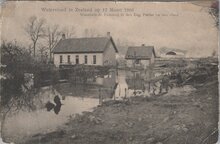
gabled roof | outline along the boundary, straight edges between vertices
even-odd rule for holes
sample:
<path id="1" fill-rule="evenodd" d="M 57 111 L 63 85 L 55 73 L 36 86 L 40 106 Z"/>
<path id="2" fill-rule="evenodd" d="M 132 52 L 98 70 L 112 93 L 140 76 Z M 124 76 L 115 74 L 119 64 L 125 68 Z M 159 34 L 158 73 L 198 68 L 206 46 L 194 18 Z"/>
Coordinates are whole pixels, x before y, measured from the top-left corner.
<path id="1" fill-rule="evenodd" d="M 54 53 L 94 53 L 99 52 L 97 53 L 104 52 L 107 47 L 109 43 L 113 43 L 112 44 L 116 52 L 118 52 L 117 48 L 112 38 L 113 37 L 95 37 L 91 38 L 73 38 L 61 40 L 58 43 L 52 51 Z"/>
<path id="2" fill-rule="evenodd" d="M 152 56 L 153 53 L 154 57 L 156 57 L 155 50 L 154 51 L 154 46 L 131 46 L 133 47 L 128 47 L 128 48 L 125 58 L 128 59 L 150 59 Z"/>

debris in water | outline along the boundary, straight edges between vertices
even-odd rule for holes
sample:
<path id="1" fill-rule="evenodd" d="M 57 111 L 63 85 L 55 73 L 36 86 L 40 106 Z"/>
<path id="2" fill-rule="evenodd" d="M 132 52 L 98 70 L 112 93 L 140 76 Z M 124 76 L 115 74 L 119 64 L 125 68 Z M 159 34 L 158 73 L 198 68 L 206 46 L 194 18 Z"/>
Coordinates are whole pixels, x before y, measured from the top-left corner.
<path id="1" fill-rule="evenodd" d="M 45 106 L 47 109 L 47 111 L 51 111 L 53 108 L 56 115 L 57 114 L 60 112 L 61 106 L 61 104 L 62 106 L 61 101 L 58 95 L 57 94 L 54 98 L 54 103 L 57 105 L 55 105 L 49 101 L 47 102 Z"/>
<path id="2" fill-rule="evenodd" d="M 153 143 L 155 140 L 156 139 L 152 137 L 147 139 L 147 143 Z"/>
<path id="3" fill-rule="evenodd" d="M 74 133 L 71 137 L 72 139 L 76 139 L 77 137 Z"/>
<path id="4" fill-rule="evenodd" d="M 52 110 L 55 106 L 54 104 L 49 101 L 48 101 L 45 106 L 47 108 L 47 112 L 48 111 Z"/>

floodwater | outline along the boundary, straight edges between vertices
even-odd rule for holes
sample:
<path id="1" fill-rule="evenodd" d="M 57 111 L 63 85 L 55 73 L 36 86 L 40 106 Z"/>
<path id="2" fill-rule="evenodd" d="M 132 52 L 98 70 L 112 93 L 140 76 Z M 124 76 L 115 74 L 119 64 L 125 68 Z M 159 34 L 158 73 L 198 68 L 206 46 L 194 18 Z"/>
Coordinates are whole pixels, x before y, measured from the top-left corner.
<path id="1" fill-rule="evenodd" d="M 68 121 L 70 116 L 74 116 L 74 114 L 79 114 L 85 111 L 92 111 L 99 103 L 99 95 L 103 95 L 103 100 L 112 99 L 121 99 L 125 97 L 129 97 L 134 95 L 134 90 L 141 91 L 142 87 L 143 87 L 142 83 L 143 79 L 144 79 L 142 75 L 146 76 L 146 74 L 129 72 L 124 70 L 119 70 L 118 72 L 114 71 L 110 72 L 110 74 L 102 77 L 96 77 L 96 79 L 89 82 L 91 85 L 77 90 L 76 85 L 65 86 L 65 88 L 59 88 L 63 91 L 59 91 L 52 92 L 50 87 L 42 88 L 42 91 L 38 94 L 40 101 L 34 102 L 38 105 L 37 110 L 33 111 L 19 111 L 18 113 L 9 115 L 7 118 L 5 127 L 4 131 L 8 138 L 14 140 L 20 140 L 24 137 L 32 136 L 39 133 L 45 133 L 53 131 L 62 126 Z M 54 104 L 54 99 L 55 95 L 59 95 L 62 104 L 57 115 L 52 108 L 49 112 L 45 107 L 45 106 L 48 101 Z M 93 97 L 93 95 L 97 97 Z"/>
<path id="2" fill-rule="evenodd" d="M 16 140 L 20 140 L 22 137 L 27 136 L 33 135 L 39 133 L 44 133 L 56 130 L 60 126 L 64 125 L 68 120 L 69 116 L 70 116 L 77 113 L 79 114 L 83 112 L 84 111 L 92 111 L 94 107 L 98 105 L 98 99 L 90 98 L 83 98 L 68 96 L 64 98 L 66 99 L 61 101 L 62 105 L 59 114 L 55 114 L 53 110 L 49 111 L 46 110 L 46 108 L 36 110 L 36 111 L 29 112 L 31 111 L 19 111 L 18 113 L 8 117 L 6 121 L 6 125 L 5 126 L 6 130 L 5 132 L 7 136 L 11 139 Z"/>
<path id="3" fill-rule="evenodd" d="M 120 99 L 118 100 L 129 97 L 142 95 L 146 94 L 146 88 L 145 81 L 149 80 L 149 79 L 154 77 L 152 73 L 151 75 L 151 71 L 142 70 L 136 71 L 131 71 L 119 70 L 118 73 L 118 77 L 117 75 L 116 80 L 118 83 L 117 87 L 115 91 L 115 99 Z"/>

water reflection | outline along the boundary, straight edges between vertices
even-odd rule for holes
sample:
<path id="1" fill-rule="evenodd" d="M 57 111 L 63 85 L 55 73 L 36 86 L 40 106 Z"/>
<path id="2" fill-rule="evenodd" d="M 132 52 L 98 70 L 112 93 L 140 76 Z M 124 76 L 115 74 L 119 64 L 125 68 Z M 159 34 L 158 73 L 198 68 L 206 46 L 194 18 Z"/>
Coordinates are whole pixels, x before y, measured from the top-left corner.
<path id="1" fill-rule="evenodd" d="M 152 78 L 154 77 L 154 76 L 151 70 L 145 70 L 147 69 L 143 70 L 110 70 L 108 74 L 106 75 L 101 75 L 88 78 L 86 83 L 68 83 L 60 84 L 57 88 L 57 89 L 62 96 L 68 95 L 82 97 L 89 97 L 98 98 L 101 94 L 101 96 L 105 102 L 105 100 L 114 99 L 123 99 L 124 97 L 128 97 L 140 95 L 150 90 L 148 81 Z"/>
<path id="2" fill-rule="evenodd" d="M 126 97 L 129 97 L 143 94 L 147 90 L 146 81 L 151 77 L 151 73 L 145 70 L 144 71 L 112 70 L 109 73 L 109 74 L 88 79 L 86 84 L 78 83 L 79 84 L 64 83 L 59 85 L 55 87 L 55 90 L 48 87 L 43 88 L 38 94 L 36 98 L 35 104 L 37 105 L 37 111 L 21 111 L 15 115 L 11 115 L 11 116 L 7 118 L 6 127 L 7 128 L 6 132 L 10 138 L 16 139 L 20 139 L 24 136 L 28 136 L 33 135 L 39 133 L 48 132 L 56 129 L 60 126 L 64 125 L 68 120 L 69 116 L 77 113 L 81 113 L 84 111 L 90 111 L 99 104 L 99 96 L 103 96 L 103 100 L 116 99 L 122 99 Z"/>
<path id="3" fill-rule="evenodd" d="M 146 69 L 144 70 L 110 70 L 109 74 L 100 76 L 97 76 L 93 78 L 87 79 L 87 83 L 85 84 L 81 84 L 73 85 L 69 84 L 69 86 L 64 87 L 63 86 L 61 91 L 58 92 L 61 92 L 63 96 L 64 94 L 68 92 L 70 94 L 74 96 L 87 97 L 91 97 L 100 98 L 97 96 L 101 95 L 104 101 L 106 100 L 113 99 L 122 99 L 126 97 L 136 96 L 138 95 L 142 95 L 147 92 L 150 91 L 150 84 L 147 82 L 154 77 L 154 74 L 151 69 Z M 69 89 L 66 87 L 70 87 Z"/>
<path id="4" fill-rule="evenodd" d="M 122 99 L 128 97 L 134 96 L 143 95 L 149 92 L 149 83 L 148 81 L 155 77 L 154 76 L 154 75 L 150 69 L 148 70 L 144 69 L 146 70 L 119 70 L 118 72 L 118 76 L 117 78 L 118 82 L 118 86 L 116 89 L 115 93 L 116 99 Z"/>
<path id="5" fill-rule="evenodd" d="M 88 78 L 85 84 L 79 81 L 78 83 L 74 82 L 75 83 L 64 83 L 57 86 L 56 87 L 57 90 L 62 96 L 69 95 L 77 97 L 86 97 L 99 98 L 99 95 L 101 95 L 106 99 L 111 99 L 113 96 L 117 85 L 116 76 L 117 78 L 116 71 L 111 69 L 107 75 L 100 75 Z"/>
<path id="6" fill-rule="evenodd" d="M 25 137 L 39 133 L 44 133 L 52 131 L 63 125 L 67 122 L 68 122 L 69 116 L 71 116 L 78 113 L 79 114 L 83 112 L 84 111 L 92 111 L 94 107 L 98 106 L 98 99 L 90 98 L 83 98 L 68 96 L 66 96 L 65 100 L 61 100 L 62 105 L 61 110 L 58 110 L 60 114 L 54 114 L 53 110 L 48 112 L 46 108 L 42 108 L 35 110 L 37 111 L 20 111 L 16 114 L 11 115 L 7 118 L 6 122 L 6 126 L 5 132 L 8 138 L 11 139 L 18 141 Z M 44 104 L 48 102 L 46 101 L 42 102 L 44 103 Z M 47 97 L 47 94 L 43 96 Z M 49 100 L 53 101 L 53 98 Z M 56 111 L 55 108 L 54 106 L 54 111 Z"/>

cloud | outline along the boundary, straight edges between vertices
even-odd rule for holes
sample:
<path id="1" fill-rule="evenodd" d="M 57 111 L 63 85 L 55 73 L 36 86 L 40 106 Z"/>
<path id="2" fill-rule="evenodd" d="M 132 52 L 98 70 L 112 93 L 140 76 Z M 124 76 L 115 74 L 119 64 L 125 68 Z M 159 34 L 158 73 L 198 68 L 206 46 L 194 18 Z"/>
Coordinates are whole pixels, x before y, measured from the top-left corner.
<path id="1" fill-rule="evenodd" d="M 78 36 L 82 35 L 85 28 L 97 29 L 103 35 L 109 30 L 114 38 L 115 39 L 123 39 L 128 40 L 132 43 L 139 45 L 143 43 L 147 45 L 154 45 L 158 49 L 161 47 L 169 47 L 187 50 L 194 56 L 204 56 L 211 55 L 212 51 L 218 48 L 218 35 L 217 28 L 214 27 L 214 21 L 212 18 L 204 8 L 194 4 L 177 2 L 172 3 L 134 2 L 117 2 L 119 3 L 111 2 L 58 2 L 54 1 L 50 2 L 21 2 L 8 2 L 9 5 L 15 3 L 16 7 L 14 10 L 14 16 L 10 17 L 5 17 L 3 22 L 2 29 L 3 33 L 2 36 L 6 39 L 16 39 L 21 42 L 27 43 L 28 39 L 23 28 L 25 25 L 28 18 L 33 15 L 46 18 L 48 23 L 53 24 L 59 24 L 60 26 L 75 25 Z M 118 17 L 114 16 L 87 16 L 89 17 L 81 16 L 78 12 L 43 12 L 41 8 L 54 8 L 60 9 L 65 8 L 68 10 L 69 8 L 73 9 L 76 8 L 94 8 L 102 10 L 104 8 L 115 8 L 120 9 L 129 8 L 133 8 L 135 12 L 129 13 L 134 15 L 134 13 L 141 14 L 141 17 L 135 16 Z M 143 16 L 143 14 L 148 15 L 150 16 Z"/>

